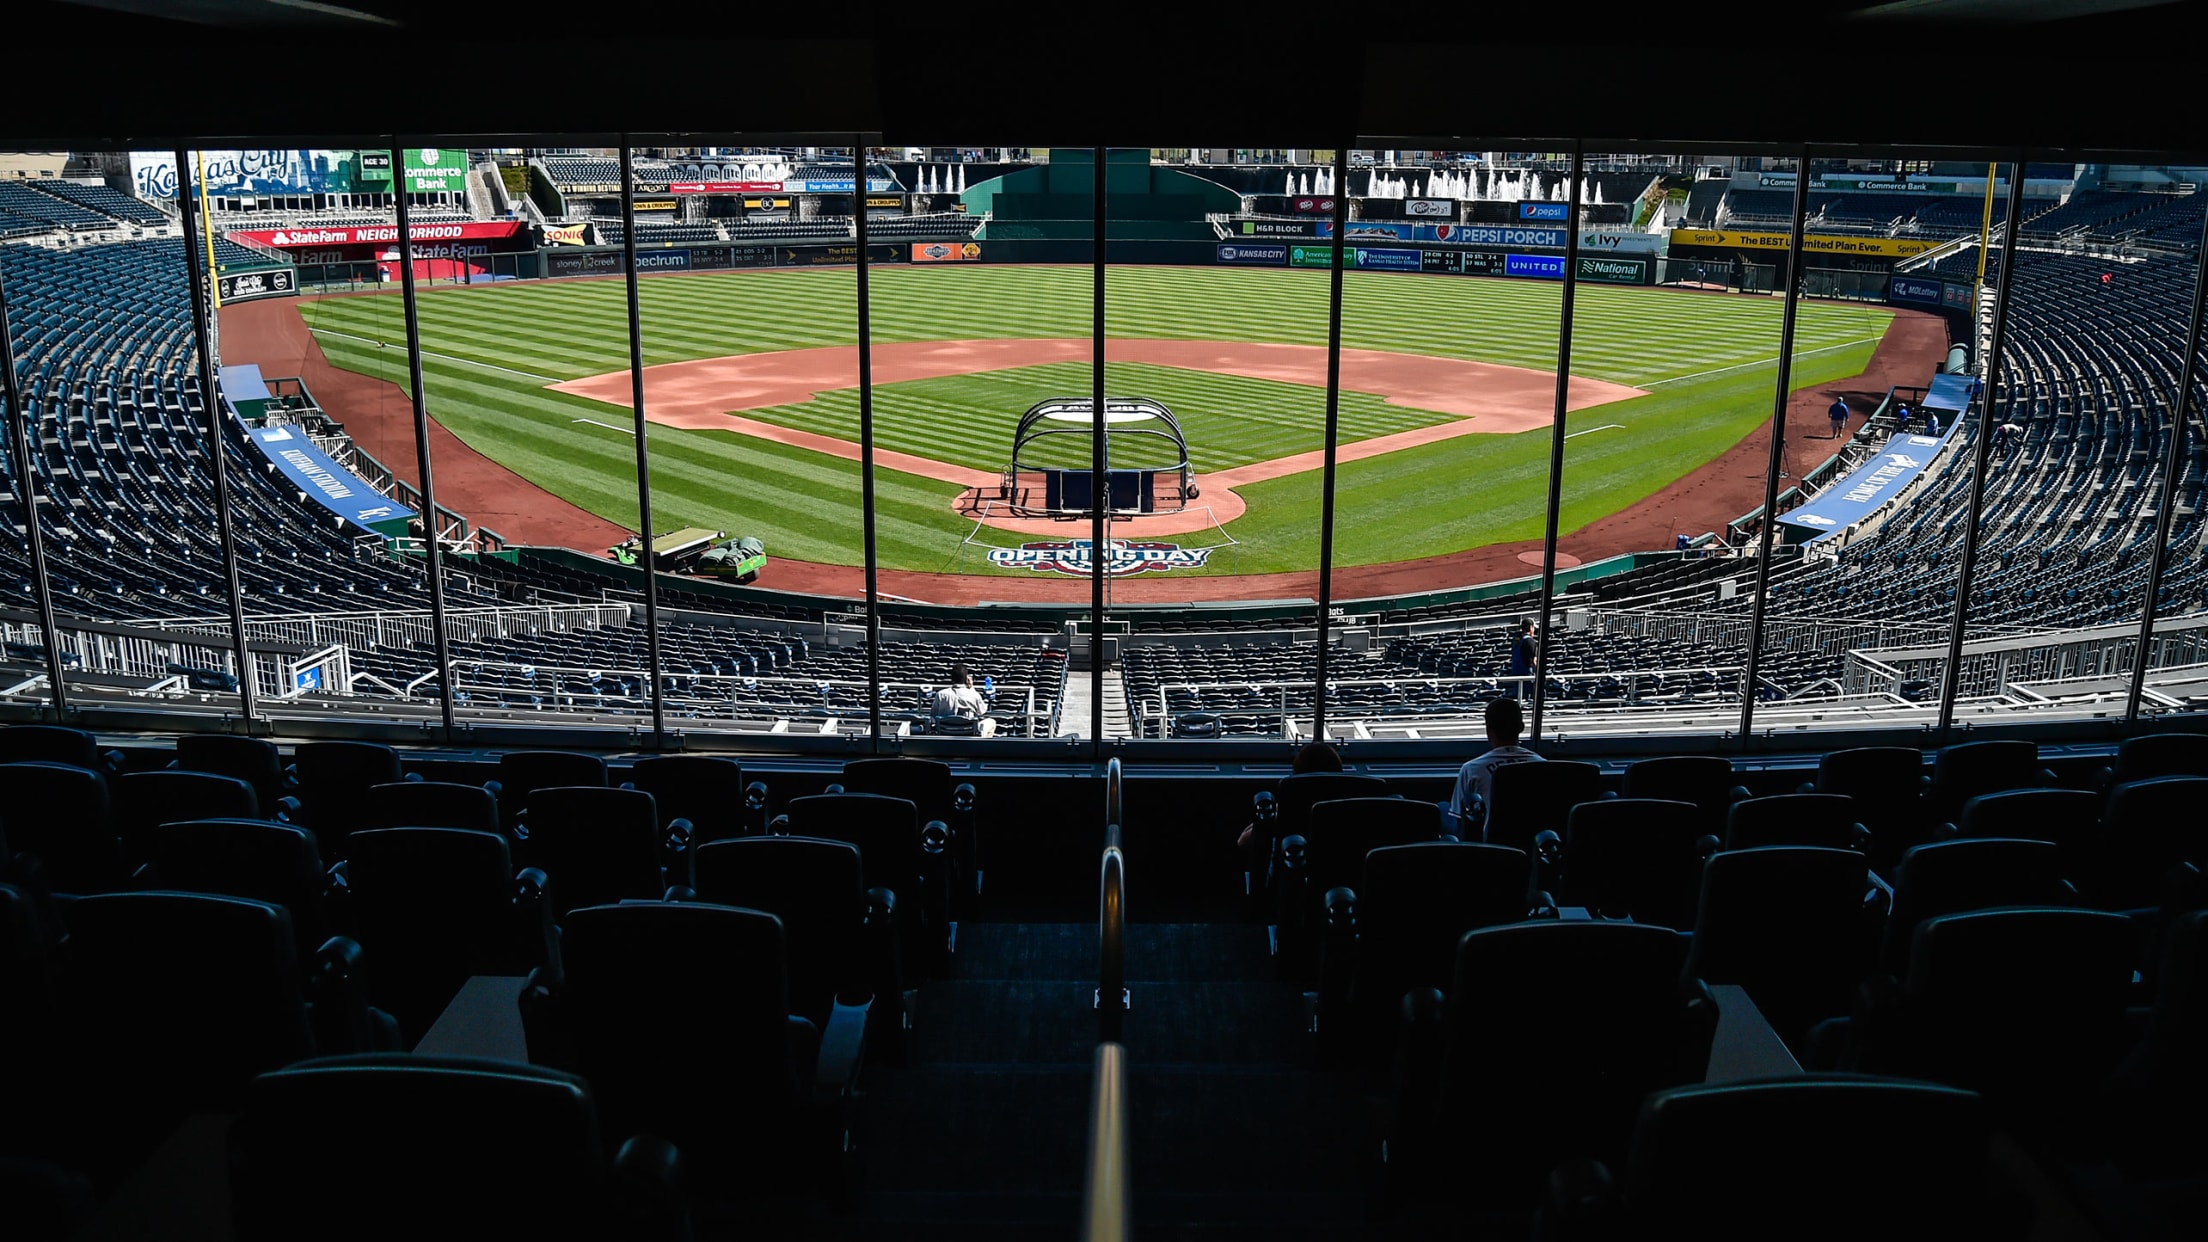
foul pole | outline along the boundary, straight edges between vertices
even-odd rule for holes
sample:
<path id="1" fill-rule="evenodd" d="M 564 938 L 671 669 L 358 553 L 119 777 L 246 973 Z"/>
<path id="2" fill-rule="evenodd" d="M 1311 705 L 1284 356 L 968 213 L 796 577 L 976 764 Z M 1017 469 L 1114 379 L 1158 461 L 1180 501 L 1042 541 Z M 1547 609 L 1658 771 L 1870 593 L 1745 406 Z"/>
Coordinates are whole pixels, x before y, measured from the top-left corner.
<path id="1" fill-rule="evenodd" d="M 1988 255 L 1990 248 L 1990 229 L 1993 210 L 1995 176 L 1997 165 L 1989 162 L 1986 175 L 1981 236 L 1981 244 L 1974 288 L 1982 288 L 1985 282 Z M 2021 168 L 2017 172 L 2021 178 Z"/>

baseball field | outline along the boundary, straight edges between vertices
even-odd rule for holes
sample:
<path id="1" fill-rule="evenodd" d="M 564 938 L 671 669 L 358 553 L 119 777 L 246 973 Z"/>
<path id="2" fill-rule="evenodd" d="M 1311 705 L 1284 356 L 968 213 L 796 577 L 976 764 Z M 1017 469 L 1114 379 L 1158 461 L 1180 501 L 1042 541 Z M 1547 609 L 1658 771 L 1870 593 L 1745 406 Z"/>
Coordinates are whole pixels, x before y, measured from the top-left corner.
<path id="1" fill-rule="evenodd" d="M 1355 272 L 1346 277 L 1335 562 L 1342 567 L 1400 562 L 1540 537 L 1545 500 L 1560 289 L 1553 283 Z M 854 272 L 831 268 L 655 276 L 640 282 L 655 528 L 703 526 L 762 537 L 774 558 L 843 566 L 862 562 Z M 1179 415 L 1209 511 L 1183 518 L 1169 539 L 1219 550 L 1197 574 L 1260 574 L 1310 568 L 1319 520 L 1328 272 L 1261 269 L 1119 267 L 1107 274 L 1107 390 L 1160 400 Z M 1090 392 L 1091 273 L 1085 268 L 944 265 L 871 271 L 880 564 L 887 570 L 1000 574 L 971 544 L 1010 545 L 1038 537 L 1016 522 L 977 531 L 972 494 L 1004 469 L 1015 421 L 1036 400 Z M 638 523 L 624 282 L 580 280 L 426 289 L 418 300 L 429 414 L 469 446 L 550 493 L 622 527 Z M 1566 534 L 1655 496 L 1736 446 L 1770 418 L 1783 304 L 1777 299 L 1582 284 L 1577 292 L 1561 530 Z M 401 299 L 379 294 L 306 300 L 296 307 L 333 366 L 406 386 Z M 1815 388 L 1863 372 L 1892 315 L 1881 308 L 1804 301 L 1799 310 L 1792 388 Z"/>

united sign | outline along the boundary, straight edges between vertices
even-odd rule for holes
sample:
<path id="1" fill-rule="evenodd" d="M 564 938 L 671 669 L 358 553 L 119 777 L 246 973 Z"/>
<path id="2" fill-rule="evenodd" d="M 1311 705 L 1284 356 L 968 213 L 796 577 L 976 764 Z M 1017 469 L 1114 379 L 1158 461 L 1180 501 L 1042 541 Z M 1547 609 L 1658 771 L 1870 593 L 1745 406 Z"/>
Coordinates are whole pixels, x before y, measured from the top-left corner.
<path id="1" fill-rule="evenodd" d="M 1086 577 L 1093 573 L 1093 540 L 1081 539 L 1069 541 L 1031 542 L 1016 548 L 991 549 L 988 562 L 999 567 Z M 1139 573 L 1201 568 L 1208 562 L 1209 548 L 1184 549 L 1172 543 L 1111 540 L 1104 571 L 1108 577 L 1121 577 Z"/>

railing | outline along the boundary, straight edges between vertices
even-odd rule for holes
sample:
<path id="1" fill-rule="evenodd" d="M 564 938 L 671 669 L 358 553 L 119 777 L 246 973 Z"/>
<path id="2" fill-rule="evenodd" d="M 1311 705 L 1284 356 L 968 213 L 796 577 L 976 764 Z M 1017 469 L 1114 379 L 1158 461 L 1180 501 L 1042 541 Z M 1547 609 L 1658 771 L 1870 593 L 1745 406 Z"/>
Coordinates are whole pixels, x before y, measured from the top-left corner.
<path id="1" fill-rule="evenodd" d="M 1114 1041 L 1099 1044 L 1095 1054 L 1081 1238 L 1086 1242 L 1123 1242 L 1131 1236 L 1131 1196 L 1127 1123 L 1126 1057 L 1124 1048 Z"/>
<path id="2" fill-rule="evenodd" d="M 435 642 L 432 615 L 427 609 L 371 612 L 278 614 L 246 617 L 246 635 L 249 641 L 286 642 L 318 647 L 335 642 L 354 648 L 401 647 Z M 494 641 L 518 635 L 621 627 L 630 623 L 634 611 L 628 604 L 580 604 L 484 607 L 448 609 L 445 615 L 448 636 L 455 642 Z M 207 616 L 133 620 L 131 626 L 162 631 L 183 631 L 227 638 L 230 629 L 227 617 Z"/>
<path id="3" fill-rule="evenodd" d="M 1105 840 L 1100 869 L 1099 925 L 1100 939 L 1099 984 L 1095 999 L 1100 1037 L 1108 1045 L 1122 1039 L 1124 1019 L 1130 1000 L 1125 981 L 1125 869 L 1122 849 L 1123 777 L 1121 762 L 1116 756 L 1107 763 L 1105 779 Z"/>
<path id="4" fill-rule="evenodd" d="M 1424 716 L 1438 718 L 1479 714 L 1496 687 L 1530 701 L 1536 679 L 1566 687 L 1566 698 L 1553 704 L 1557 710 L 1573 710 L 1568 694 L 1574 686 L 1615 681 L 1624 691 L 1615 702 L 1605 701 L 1603 706 L 1615 708 L 1671 708 L 1679 703 L 1677 691 L 1660 691 L 1640 685 L 1643 678 L 1708 676 L 1708 681 L 1696 683 L 1727 697 L 1739 694 L 1745 666 L 1708 665 L 1685 668 L 1623 670 L 1492 677 L 1436 676 L 1407 666 L 1399 677 L 1328 680 L 1328 715 L 1344 717 Z M 1292 741 L 1308 737 L 1307 721 L 1296 721 L 1295 713 L 1309 713 L 1316 699 L 1313 684 L 1309 679 L 1284 682 L 1255 681 L 1164 684 L 1143 704 L 1146 712 L 1144 736 L 1166 737 L 1171 720 L 1181 714 L 1243 715 L 1279 713 L 1278 735 Z M 1466 692 L 1460 702 L 1404 703 L 1385 711 L 1339 697 L 1336 690 L 1406 685 L 1433 688 L 1438 691 L 1461 686 Z M 1254 690 L 1271 692 L 1275 700 L 1262 705 L 1194 706 L 1176 710 L 1167 704 L 1170 691 Z M 1148 720 L 1157 722 L 1156 732 L 1149 731 Z M 1746 618 L 1738 618 L 1740 629 L 1746 629 Z"/>

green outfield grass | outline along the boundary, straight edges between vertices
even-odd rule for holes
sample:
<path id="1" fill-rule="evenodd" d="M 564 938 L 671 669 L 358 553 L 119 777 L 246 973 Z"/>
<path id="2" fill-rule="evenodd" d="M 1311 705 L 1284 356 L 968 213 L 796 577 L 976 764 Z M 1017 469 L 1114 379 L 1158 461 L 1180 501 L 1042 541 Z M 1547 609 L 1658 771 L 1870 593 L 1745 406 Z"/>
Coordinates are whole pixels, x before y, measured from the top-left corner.
<path id="1" fill-rule="evenodd" d="M 625 288 L 621 281 L 572 281 L 424 291 L 419 304 L 430 413 L 485 455 L 611 521 L 635 525 L 634 445 L 628 434 L 578 419 L 627 425 L 627 409 L 547 391 L 546 384 L 627 367 Z M 1564 532 L 1639 501 L 1719 455 L 1770 417 L 1781 302 L 1650 289 L 1580 286 L 1575 304 L 1574 373 L 1645 388 L 1649 395 L 1573 414 L 1564 491 Z M 1338 564 L 1392 562 L 1540 535 L 1550 437 L 1547 430 L 1463 437 L 1340 466 L 1335 547 Z M 849 564 L 861 560 L 857 463 L 733 433 L 652 428 L 656 525 L 704 525 L 761 536 L 776 557 Z M 653 277 L 640 283 L 646 363 L 855 342 L 853 272 L 821 269 Z M 1553 369 L 1560 289 L 1543 282 L 1350 273 L 1345 284 L 1344 345 Z M 879 267 L 871 274 L 876 341 L 1086 336 L 1090 328 L 1090 272 L 1082 267 Z M 1107 274 L 1108 335 L 1325 344 L 1327 272 L 1128 267 Z M 1002 468 L 1014 420 L 1036 399 L 1090 391 L 1088 364 L 1060 363 L 876 387 L 876 440 L 882 447 L 980 469 Z M 1160 398 L 1184 421 L 1197 469 L 1210 471 L 1321 447 L 1325 394 L 1318 388 L 1139 364 L 1107 365 L 1110 392 Z M 972 527 L 949 508 L 956 485 L 878 469 L 880 562 L 891 568 L 987 571 L 956 548 Z M 1215 558 L 1212 573 L 1309 569 L 1317 544 L 1318 474 L 1309 472 L 1243 487 L 1250 511 L 1228 527 L 1238 550 Z M 405 384 L 403 335 L 398 297 L 383 293 L 301 304 L 333 364 Z M 1810 387 L 1860 372 L 1891 316 L 1882 309 L 1805 302 L 1798 316 L 1793 386 Z M 858 415 L 855 386 L 749 416 L 855 441 Z M 1445 417 L 1345 391 L 1338 424 L 1344 443 L 1424 425 Z"/>

